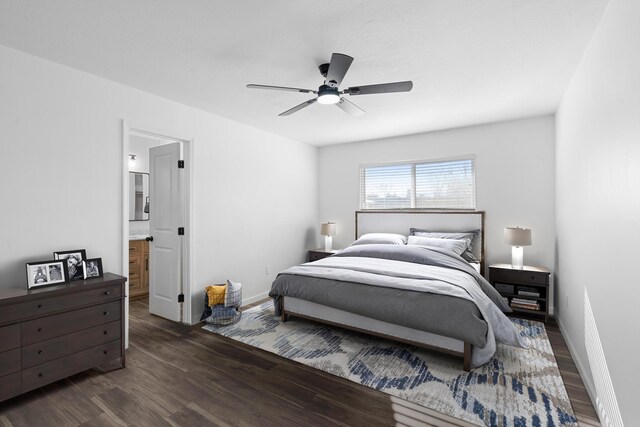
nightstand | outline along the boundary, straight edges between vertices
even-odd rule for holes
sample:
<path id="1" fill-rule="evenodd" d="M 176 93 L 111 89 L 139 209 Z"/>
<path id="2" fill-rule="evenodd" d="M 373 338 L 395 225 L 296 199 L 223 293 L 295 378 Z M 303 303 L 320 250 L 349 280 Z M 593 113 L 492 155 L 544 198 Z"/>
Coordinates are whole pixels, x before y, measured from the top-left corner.
<path id="1" fill-rule="evenodd" d="M 333 250 L 327 251 L 323 248 L 319 248 L 311 250 L 310 249 L 308 256 L 310 262 L 319 260 L 335 254 L 339 250 Z"/>
<path id="2" fill-rule="evenodd" d="M 513 315 L 525 315 L 528 317 L 542 317 L 546 323 L 548 319 L 549 313 L 549 287 L 550 271 L 543 267 L 524 266 L 523 269 L 513 269 L 510 264 L 495 264 L 489 266 L 489 281 L 503 297 L 507 299 L 509 304 L 513 311 Z"/>

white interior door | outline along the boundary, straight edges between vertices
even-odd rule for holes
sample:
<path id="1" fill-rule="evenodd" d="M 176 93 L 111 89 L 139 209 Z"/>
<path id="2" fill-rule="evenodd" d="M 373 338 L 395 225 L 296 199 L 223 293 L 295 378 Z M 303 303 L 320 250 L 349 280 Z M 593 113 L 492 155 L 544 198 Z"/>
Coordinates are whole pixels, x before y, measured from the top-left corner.
<path id="1" fill-rule="evenodd" d="M 149 154 L 150 188 L 150 235 L 153 239 L 150 243 L 149 300 L 149 309 L 151 313 L 174 321 L 180 321 L 180 304 L 177 299 L 181 289 L 182 271 L 182 236 L 178 236 L 178 227 L 182 226 L 180 203 L 180 181 L 178 163 L 180 156 L 180 143 L 169 144 L 150 148 Z"/>

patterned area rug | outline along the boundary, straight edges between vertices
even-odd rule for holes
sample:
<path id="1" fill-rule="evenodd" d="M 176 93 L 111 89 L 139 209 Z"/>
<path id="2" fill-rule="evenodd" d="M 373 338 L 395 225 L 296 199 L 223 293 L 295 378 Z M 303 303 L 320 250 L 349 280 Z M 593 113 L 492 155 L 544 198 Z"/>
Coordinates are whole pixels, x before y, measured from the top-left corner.
<path id="1" fill-rule="evenodd" d="M 522 349 L 498 344 L 497 352 L 490 362 L 468 373 L 462 371 L 461 360 L 441 355 L 415 347 L 293 317 L 283 324 L 273 314 L 273 305 L 270 301 L 243 312 L 241 320 L 235 325 L 220 327 L 206 325 L 204 329 L 250 345 L 443 413 L 482 426 L 578 426 L 543 323 L 521 319 L 511 319 L 530 348 Z"/>

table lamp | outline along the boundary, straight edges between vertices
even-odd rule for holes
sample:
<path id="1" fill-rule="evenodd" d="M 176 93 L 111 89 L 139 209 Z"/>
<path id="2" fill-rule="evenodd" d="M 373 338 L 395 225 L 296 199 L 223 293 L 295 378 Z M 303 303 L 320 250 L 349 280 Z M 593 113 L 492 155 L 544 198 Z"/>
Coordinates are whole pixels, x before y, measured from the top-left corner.
<path id="1" fill-rule="evenodd" d="M 512 268 L 517 269 L 523 269 L 523 246 L 527 246 L 531 245 L 531 230 L 526 228 L 512 227 L 506 227 L 504 230 L 504 239 L 506 244 L 512 246 Z"/>
<path id="2" fill-rule="evenodd" d="M 321 223 L 320 228 L 320 234 L 325 236 L 325 251 L 331 251 L 332 247 L 332 236 L 336 234 L 336 224 L 333 222 L 329 222 L 325 223 Z"/>

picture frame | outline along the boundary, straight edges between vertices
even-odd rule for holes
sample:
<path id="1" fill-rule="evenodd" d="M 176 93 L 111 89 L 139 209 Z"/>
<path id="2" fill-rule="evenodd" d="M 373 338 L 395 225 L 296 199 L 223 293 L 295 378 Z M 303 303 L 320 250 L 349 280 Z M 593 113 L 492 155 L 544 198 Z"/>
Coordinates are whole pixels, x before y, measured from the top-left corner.
<path id="1" fill-rule="evenodd" d="M 103 274 L 102 259 L 100 258 L 94 258 L 90 259 L 83 260 L 83 265 L 84 279 L 90 279 L 99 278 L 103 277 L 104 273 Z"/>
<path id="2" fill-rule="evenodd" d="M 86 260 L 86 249 L 74 249 L 76 250 L 59 251 L 53 252 L 54 259 L 57 260 L 66 259 L 67 263 L 69 280 L 80 280 L 84 279 L 83 265 L 83 261 Z"/>
<path id="3" fill-rule="evenodd" d="M 27 278 L 27 283 L 28 289 L 44 286 L 46 286 L 69 283 L 69 272 L 66 259 L 51 260 L 25 263 Z"/>

